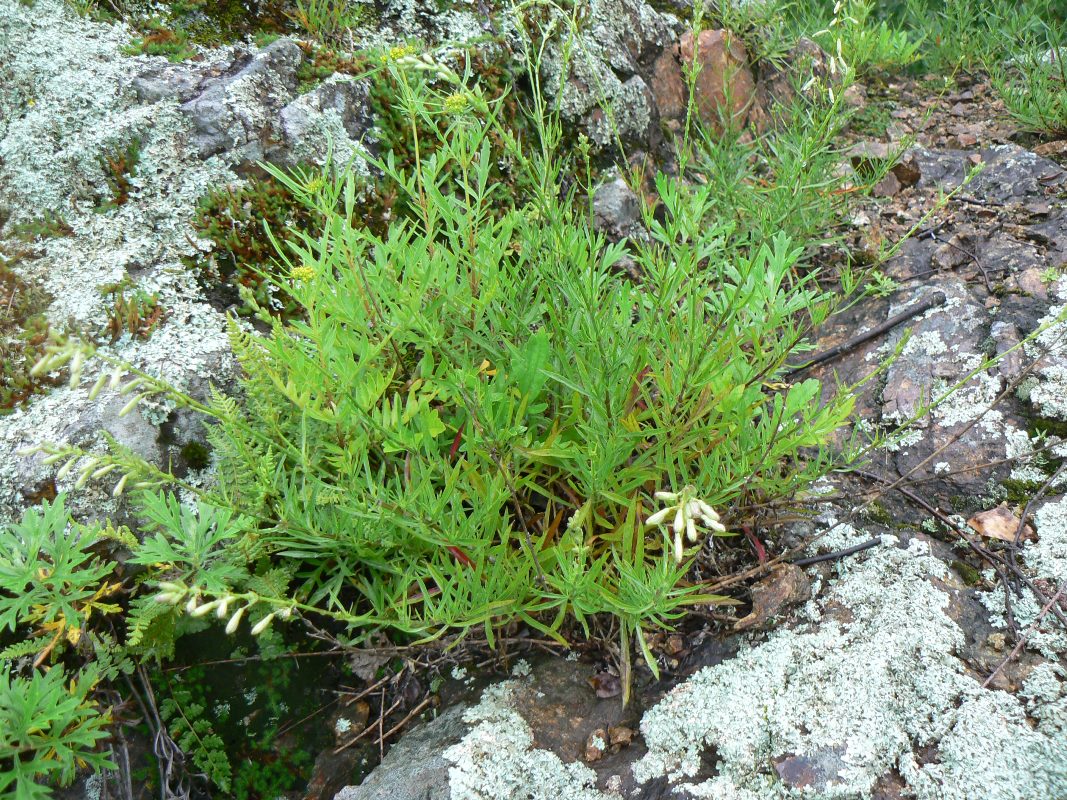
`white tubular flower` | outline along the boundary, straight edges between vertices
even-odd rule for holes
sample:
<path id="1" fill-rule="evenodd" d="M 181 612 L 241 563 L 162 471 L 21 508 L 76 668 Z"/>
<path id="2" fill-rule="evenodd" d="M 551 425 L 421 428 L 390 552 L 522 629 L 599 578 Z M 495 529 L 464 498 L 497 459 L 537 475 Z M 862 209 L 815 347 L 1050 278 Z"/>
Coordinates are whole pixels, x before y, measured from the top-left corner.
<path id="1" fill-rule="evenodd" d="M 231 596 L 227 595 L 220 600 L 216 610 L 216 616 L 219 620 L 226 619 L 229 605 L 233 598 Z"/>
<path id="2" fill-rule="evenodd" d="M 264 632 L 273 620 L 275 613 L 273 612 L 267 615 L 252 627 L 251 632 L 252 636 L 257 636 Z"/>
<path id="3" fill-rule="evenodd" d="M 123 475 L 117 483 L 112 492 L 112 497 L 117 498 L 122 495 L 129 477 L 129 473 Z"/>
<path id="4" fill-rule="evenodd" d="M 248 606 L 245 606 L 238 609 L 230 618 L 225 628 L 225 632 L 228 634 L 233 634 L 237 629 L 240 623 L 240 621 L 244 613 Z"/>
<path id="5" fill-rule="evenodd" d="M 184 595 L 180 593 L 168 592 L 162 592 L 154 597 L 155 601 L 163 604 L 174 605 L 178 603 Z"/>
<path id="6" fill-rule="evenodd" d="M 671 504 L 651 515 L 645 523 L 651 526 L 664 526 L 671 520 L 676 563 L 681 563 L 684 557 L 684 539 L 695 544 L 700 539 L 698 525 L 712 532 L 725 532 L 725 527 L 721 524 L 719 515 L 709 504 L 697 497 L 695 487 L 687 486 L 680 492 L 659 491 L 653 496 L 657 499 Z"/>
<path id="7" fill-rule="evenodd" d="M 218 607 L 221 602 L 220 600 L 213 600 L 198 606 L 190 613 L 190 616 L 195 617 L 202 617 L 209 613 L 214 609 Z"/>
<path id="8" fill-rule="evenodd" d="M 199 606 L 199 594 L 194 593 L 188 601 L 185 608 L 187 613 L 194 615 Z"/>

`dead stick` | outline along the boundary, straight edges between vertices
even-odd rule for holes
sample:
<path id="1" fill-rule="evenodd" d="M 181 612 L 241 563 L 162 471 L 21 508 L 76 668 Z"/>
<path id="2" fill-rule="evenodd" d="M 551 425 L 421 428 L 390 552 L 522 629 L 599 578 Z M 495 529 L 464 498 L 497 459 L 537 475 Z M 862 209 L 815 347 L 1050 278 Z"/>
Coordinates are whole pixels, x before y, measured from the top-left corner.
<path id="1" fill-rule="evenodd" d="M 921 313 L 942 305 L 946 302 L 946 295 L 941 292 L 935 292 L 921 301 L 916 305 L 893 316 L 874 328 L 856 337 L 815 355 L 804 364 L 792 367 L 786 372 L 786 376 L 791 376 L 824 362 L 831 360 L 887 332 L 903 322 Z"/>
<path id="2" fill-rule="evenodd" d="M 1011 651 L 998 665 L 983 683 L 981 688 L 987 688 L 996 676 L 1010 661 L 1014 659 L 1025 645 L 1029 638 L 1052 609 L 1053 605 L 1058 602 L 1067 588 L 1067 581 L 1063 581 L 1059 587 L 1056 593 L 1049 599 L 1036 618 L 1019 639 Z"/>

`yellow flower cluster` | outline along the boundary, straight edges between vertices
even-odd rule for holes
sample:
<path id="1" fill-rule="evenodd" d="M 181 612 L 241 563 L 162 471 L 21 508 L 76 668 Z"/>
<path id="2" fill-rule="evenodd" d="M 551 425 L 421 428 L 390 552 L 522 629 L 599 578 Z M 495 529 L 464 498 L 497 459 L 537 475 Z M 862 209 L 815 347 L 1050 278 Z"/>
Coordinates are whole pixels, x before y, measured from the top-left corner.
<path id="1" fill-rule="evenodd" d="M 450 114 L 455 114 L 465 111 L 469 105 L 469 98 L 467 94 L 462 92 L 458 92 L 448 95 L 444 100 L 443 106 L 446 112 Z"/>
<path id="2" fill-rule="evenodd" d="M 305 282 L 312 280 L 315 276 L 315 270 L 311 267 L 307 265 L 302 265 L 291 269 L 291 277 L 294 281 Z"/>
<path id="3" fill-rule="evenodd" d="M 391 61 L 397 61 L 403 58 L 413 55 L 417 52 L 417 48 L 410 43 L 405 45 L 399 45 L 389 48 L 389 50 L 382 54 L 381 59 L 382 63 L 387 63 Z"/>

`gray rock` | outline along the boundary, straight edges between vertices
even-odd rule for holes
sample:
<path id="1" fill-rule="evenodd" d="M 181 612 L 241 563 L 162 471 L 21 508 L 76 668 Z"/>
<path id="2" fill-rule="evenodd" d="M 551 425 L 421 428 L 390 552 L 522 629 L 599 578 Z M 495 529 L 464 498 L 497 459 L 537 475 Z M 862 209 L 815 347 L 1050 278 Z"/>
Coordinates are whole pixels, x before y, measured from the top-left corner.
<path id="1" fill-rule="evenodd" d="M 149 104 L 165 100 L 174 100 L 180 103 L 185 103 L 196 96 L 203 76 L 200 72 L 184 64 L 169 64 L 165 65 L 154 65 L 132 79 L 131 85 L 140 103 Z"/>
<path id="2" fill-rule="evenodd" d="M 211 81 L 200 95 L 182 105 L 182 109 L 189 117 L 194 129 L 193 143 L 202 159 L 225 152 L 235 151 L 240 161 L 254 161 L 264 157 L 264 141 L 269 139 L 278 112 L 292 99 L 297 87 L 296 71 L 304 59 L 303 50 L 292 40 L 283 38 L 276 41 L 256 54 L 245 64 L 238 62 L 236 71 Z"/>
<path id="3" fill-rule="evenodd" d="M 640 202 L 637 196 L 621 177 L 602 184 L 595 190 L 593 201 L 595 224 L 610 236 L 620 238 L 628 235 L 641 225 L 641 213 Z"/>
<path id="4" fill-rule="evenodd" d="M 360 786 L 347 786 L 335 795 L 336 800 L 450 800 L 449 774 L 450 762 L 442 755 L 446 749 L 461 740 L 470 728 L 463 718 L 464 706 L 456 706 L 447 710 L 436 719 L 411 730 L 391 749 L 382 762 Z"/>
<path id="5" fill-rule="evenodd" d="M 547 91 L 555 92 L 564 121 L 581 129 L 597 146 L 610 147 L 619 139 L 645 144 L 655 133 L 653 122 L 655 103 L 650 90 L 653 62 L 663 49 L 673 43 L 683 27 L 676 17 L 656 10 L 643 0 L 592 0 L 576 42 L 570 42 L 570 59 L 565 58 L 566 26 L 562 26 L 557 40 L 549 43 L 542 65 L 542 79 Z"/>
<path id="6" fill-rule="evenodd" d="M 281 109 L 278 118 L 282 144 L 268 152 L 270 160 L 284 166 L 292 166 L 302 161 L 317 160 L 332 145 L 343 145 L 343 140 L 360 140 L 371 127 L 373 119 L 369 104 L 369 89 L 367 82 L 335 75 L 312 91 L 298 97 Z M 349 154 L 338 153 L 342 158 Z"/>

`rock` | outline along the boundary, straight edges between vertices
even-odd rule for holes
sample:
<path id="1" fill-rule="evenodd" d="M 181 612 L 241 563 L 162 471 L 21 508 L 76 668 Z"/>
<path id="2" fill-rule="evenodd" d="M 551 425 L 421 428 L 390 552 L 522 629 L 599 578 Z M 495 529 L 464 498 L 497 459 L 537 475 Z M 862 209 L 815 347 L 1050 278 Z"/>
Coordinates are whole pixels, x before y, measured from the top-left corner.
<path id="1" fill-rule="evenodd" d="M 621 177 L 602 183 L 595 191 L 593 199 L 594 223 L 612 238 L 617 239 L 630 235 L 641 227 L 641 210 L 639 198 Z"/>
<path id="2" fill-rule="evenodd" d="M 588 737 L 583 754 L 583 758 L 586 763 L 592 763 L 600 760 L 604 755 L 609 745 L 607 731 L 598 728 Z"/>
<path id="3" fill-rule="evenodd" d="M 812 755 L 785 754 L 773 760 L 775 770 L 783 784 L 794 789 L 809 789 L 819 792 L 824 792 L 832 788 L 833 784 L 840 782 L 840 774 L 848 768 L 848 763 L 843 759 L 847 749 L 841 746 L 818 751 Z"/>
<path id="4" fill-rule="evenodd" d="M 655 63 L 653 91 L 661 121 L 683 123 L 689 94 L 684 74 L 696 64 L 698 69 L 693 88 L 693 100 L 700 119 L 711 131 L 721 132 L 725 126 L 742 126 L 755 100 L 755 83 L 741 39 L 725 30 L 703 30 L 695 37 L 690 31 L 683 35 L 676 48 L 665 49 Z"/>
<path id="5" fill-rule="evenodd" d="M 902 187 L 906 188 L 917 184 L 921 177 L 921 170 L 913 152 L 910 150 L 903 154 L 898 162 L 892 167 L 891 171 L 900 183 Z"/>
<path id="6" fill-rule="evenodd" d="M 186 64 L 169 64 L 163 65 L 153 65 L 135 77 L 131 84 L 139 102 L 149 104 L 165 100 L 172 100 L 182 103 L 186 102 L 196 96 L 202 79 L 201 71 Z"/>
<path id="7" fill-rule="evenodd" d="M 283 166 L 291 167 L 303 162 L 314 161 L 332 145 L 336 148 L 348 141 L 359 141 L 371 127 L 373 117 L 369 104 L 369 88 L 367 82 L 340 76 L 333 76 L 310 92 L 301 95 L 281 109 L 278 117 L 282 144 L 267 151 L 270 160 Z M 337 163 L 346 163 L 354 152 L 349 146 L 346 151 L 334 152 Z"/>
<path id="8" fill-rule="evenodd" d="M 577 41 L 566 43 L 566 33 L 547 43 L 542 61 L 542 85 L 555 92 L 563 121 L 584 132 L 597 147 L 613 147 L 620 137 L 624 142 L 635 142 L 644 147 L 659 137 L 654 125 L 655 101 L 649 85 L 653 78 L 652 62 L 663 48 L 672 45 L 683 26 L 675 16 L 656 10 L 644 0 L 590 0 Z"/>
<path id="9" fill-rule="evenodd" d="M 412 728 L 391 748 L 382 762 L 360 785 L 343 787 L 335 796 L 336 800 L 450 800 L 449 769 L 452 763 L 444 757 L 444 751 L 462 739 L 470 727 L 464 720 L 465 706 L 454 706 L 432 721 Z"/>
<path id="10" fill-rule="evenodd" d="M 180 106 L 188 116 L 194 128 L 193 144 L 203 159 L 225 152 L 233 151 L 239 161 L 254 161 L 264 158 L 264 144 L 268 140 L 271 126 L 278 113 L 294 94 L 297 86 L 296 72 L 305 57 L 297 42 L 282 37 L 248 59 L 236 62 L 232 73 L 209 81 L 200 95 Z"/>
<path id="11" fill-rule="evenodd" d="M 902 185 L 894 173 L 890 170 L 872 189 L 872 193 L 877 197 L 892 197 L 901 191 Z"/>

